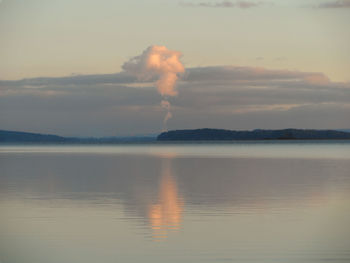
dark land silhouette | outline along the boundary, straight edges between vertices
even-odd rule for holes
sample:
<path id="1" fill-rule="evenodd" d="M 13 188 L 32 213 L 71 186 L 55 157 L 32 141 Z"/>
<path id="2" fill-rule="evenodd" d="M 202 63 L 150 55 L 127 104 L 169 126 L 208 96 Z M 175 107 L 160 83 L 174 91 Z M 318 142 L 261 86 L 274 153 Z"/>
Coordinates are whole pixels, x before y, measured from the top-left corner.
<path id="1" fill-rule="evenodd" d="M 156 140 L 156 136 L 139 136 L 107 137 L 102 137 L 98 138 L 94 137 L 83 138 L 75 137 L 65 137 L 54 135 L 48 134 L 30 133 L 26 132 L 12 131 L 0 130 L 0 144 L 20 144 L 24 143 L 33 144 L 33 143 L 38 144 L 106 144 L 121 143 L 136 142 L 134 143 L 143 142 L 150 142 Z"/>
<path id="2" fill-rule="evenodd" d="M 126 143 L 141 143 L 169 141 L 222 141 L 245 140 L 350 140 L 350 132 L 335 130 L 314 130 L 294 129 L 272 130 L 264 130 L 260 129 L 249 131 L 241 131 L 217 129 L 206 129 L 182 130 L 177 130 L 164 132 L 157 136 L 141 136 L 107 137 L 102 137 L 98 138 L 94 137 L 85 138 L 73 137 L 66 137 L 48 134 L 31 133 L 25 132 L 0 130 L 0 144 L 20 144 L 24 143 L 49 144 L 103 144 Z"/>
<path id="3" fill-rule="evenodd" d="M 342 131 L 334 130 L 289 129 L 275 130 L 266 130 L 258 129 L 250 131 L 241 131 L 218 129 L 212 129 L 204 128 L 206 129 L 182 130 L 175 130 L 161 133 L 157 138 L 158 141 L 219 141 L 242 140 L 345 140 L 350 139 L 350 133 Z"/>

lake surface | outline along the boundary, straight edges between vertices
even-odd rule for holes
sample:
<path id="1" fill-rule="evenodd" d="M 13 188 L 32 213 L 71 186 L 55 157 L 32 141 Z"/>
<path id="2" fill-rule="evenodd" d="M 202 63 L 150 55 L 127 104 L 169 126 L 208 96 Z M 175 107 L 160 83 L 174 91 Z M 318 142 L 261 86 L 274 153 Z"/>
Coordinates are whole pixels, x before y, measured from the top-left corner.
<path id="1" fill-rule="evenodd" d="M 324 262 L 350 262 L 350 143 L 341 141 L 325 142 L 287 142 L 212 144 L 176 144 L 92 146 L 0 146 L 0 263 L 64 263 L 167 262 L 291 262 L 295 263 Z"/>

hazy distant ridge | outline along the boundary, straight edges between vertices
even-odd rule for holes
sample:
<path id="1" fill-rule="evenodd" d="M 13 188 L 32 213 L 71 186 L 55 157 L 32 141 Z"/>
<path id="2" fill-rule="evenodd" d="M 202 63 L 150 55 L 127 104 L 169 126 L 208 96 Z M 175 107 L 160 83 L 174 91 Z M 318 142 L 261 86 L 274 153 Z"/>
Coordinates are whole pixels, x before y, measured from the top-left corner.
<path id="1" fill-rule="evenodd" d="M 0 130 L 0 143 L 35 143 L 44 144 L 48 143 L 61 144 L 108 144 L 128 142 L 152 142 L 156 140 L 159 141 L 194 141 L 237 140 L 304 140 L 329 140 L 340 139 L 338 140 L 350 139 L 350 133 L 348 132 L 336 130 L 311 130 L 295 129 L 273 130 L 264 130 L 240 131 L 217 129 L 197 129 L 193 130 L 175 130 L 161 133 L 157 138 L 154 136 L 107 137 L 95 138 L 94 137 L 88 138 L 66 137 L 48 134 L 43 134 L 23 132 Z"/>
<path id="2" fill-rule="evenodd" d="M 108 137 L 96 138 L 92 137 L 88 138 L 65 137 L 54 135 L 23 132 L 13 131 L 0 130 L 0 143 L 40 143 L 38 144 L 52 143 L 57 144 L 55 143 L 70 144 L 68 143 L 77 144 L 100 144 L 130 142 L 142 142 L 155 141 L 155 136 L 141 136 L 119 137 Z"/>
<path id="3" fill-rule="evenodd" d="M 0 143 L 3 142 L 14 142 L 18 143 L 27 142 L 39 142 L 43 143 L 48 142 L 54 142 L 58 143 L 67 142 L 71 139 L 55 135 L 44 134 L 30 133 L 26 132 L 10 131 L 0 130 Z"/>
<path id="4" fill-rule="evenodd" d="M 269 130 L 263 130 L 259 129 L 250 131 L 241 131 L 217 129 L 209 129 L 182 130 L 175 130 L 161 133 L 157 138 L 158 141 L 204 141 L 227 140 L 323 140 L 346 139 L 350 139 L 350 133 L 336 130 L 317 130 L 295 129 Z"/>

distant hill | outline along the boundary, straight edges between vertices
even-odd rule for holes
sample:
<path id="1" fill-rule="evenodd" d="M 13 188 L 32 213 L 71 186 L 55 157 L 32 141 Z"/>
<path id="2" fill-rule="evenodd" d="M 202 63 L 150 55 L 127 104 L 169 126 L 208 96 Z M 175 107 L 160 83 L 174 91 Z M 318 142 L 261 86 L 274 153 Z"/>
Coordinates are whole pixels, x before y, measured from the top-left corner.
<path id="1" fill-rule="evenodd" d="M 350 139 L 350 133 L 341 131 L 331 130 L 314 130 L 294 129 L 272 130 L 263 130 L 259 129 L 250 131 L 240 131 L 217 129 L 212 129 L 204 128 L 206 129 L 184 130 L 175 130 L 161 133 L 157 138 L 158 141 L 197 141 L 238 140 L 337 140 Z"/>
<path id="2" fill-rule="evenodd" d="M 10 131 L 0 130 L 0 143 L 20 143 L 27 142 L 46 143 L 51 142 L 60 143 L 67 142 L 71 139 L 55 135 L 41 134 L 24 132 Z"/>
<path id="3" fill-rule="evenodd" d="M 338 129 L 338 131 L 341 131 L 350 133 L 350 129 Z"/>
<path id="4" fill-rule="evenodd" d="M 111 144 L 115 143 L 138 142 L 150 142 L 156 140 L 156 136 L 134 136 L 126 137 L 128 136 L 120 137 L 84 138 L 68 137 L 56 136 L 58 135 L 44 134 L 33 133 L 13 131 L 0 130 L 0 144 L 30 143 L 47 144 L 47 143 L 62 144 Z"/>
<path id="5" fill-rule="evenodd" d="M 350 139 L 350 133 L 348 132 L 336 130 L 309 130 L 295 129 L 273 130 L 264 130 L 240 131 L 217 129 L 198 129 L 194 130 L 175 130 L 161 133 L 158 137 L 154 136 L 134 136 L 114 137 L 88 138 L 66 137 L 48 134 L 43 134 L 23 132 L 0 130 L 0 144 L 78 144 L 106 144 L 129 143 L 147 143 L 156 141 L 206 141 L 255 140 L 334 140 L 338 139 L 341 140 Z"/>

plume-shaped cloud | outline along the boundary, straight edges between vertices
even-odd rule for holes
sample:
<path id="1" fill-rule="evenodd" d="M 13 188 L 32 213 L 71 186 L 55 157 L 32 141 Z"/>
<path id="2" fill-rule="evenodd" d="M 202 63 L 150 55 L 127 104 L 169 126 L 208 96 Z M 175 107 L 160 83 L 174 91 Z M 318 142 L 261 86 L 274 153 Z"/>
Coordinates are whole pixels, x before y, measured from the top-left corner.
<path id="1" fill-rule="evenodd" d="M 147 80 L 157 77 L 157 88 L 159 92 L 162 96 L 173 96 L 177 95 L 176 87 L 175 85 L 178 78 L 177 74 L 182 73 L 185 71 L 184 67 L 180 61 L 181 53 L 179 52 L 167 49 L 165 46 L 156 46 L 156 45 L 148 48 L 139 56 L 133 58 L 127 62 L 122 66 L 123 70 L 128 73 L 137 77 L 140 79 Z"/>
<path id="2" fill-rule="evenodd" d="M 122 67 L 125 72 L 144 80 L 149 80 L 155 78 L 157 79 L 156 85 L 159 93 L 162 95 L 163 99 L 161 103 L 162 108 L 166 109 L 167 112 L 163 122 L 164 124 L 163 128 L 165 131 L 167 122 L 172 116 L 170 109 L 170 103 L 168 100 L 168 96 L 176 96 L 178 93 L 176 89 L 176 83 L 178 79 L 178 74 L 185 72 L 185 69 L 180 60 L 181 54 L 180 52 L 168 49 L 164 46 L 159 46 L 155 45 L 149 47 L 140 55 L 133 58 L 124 64 Z"/>

